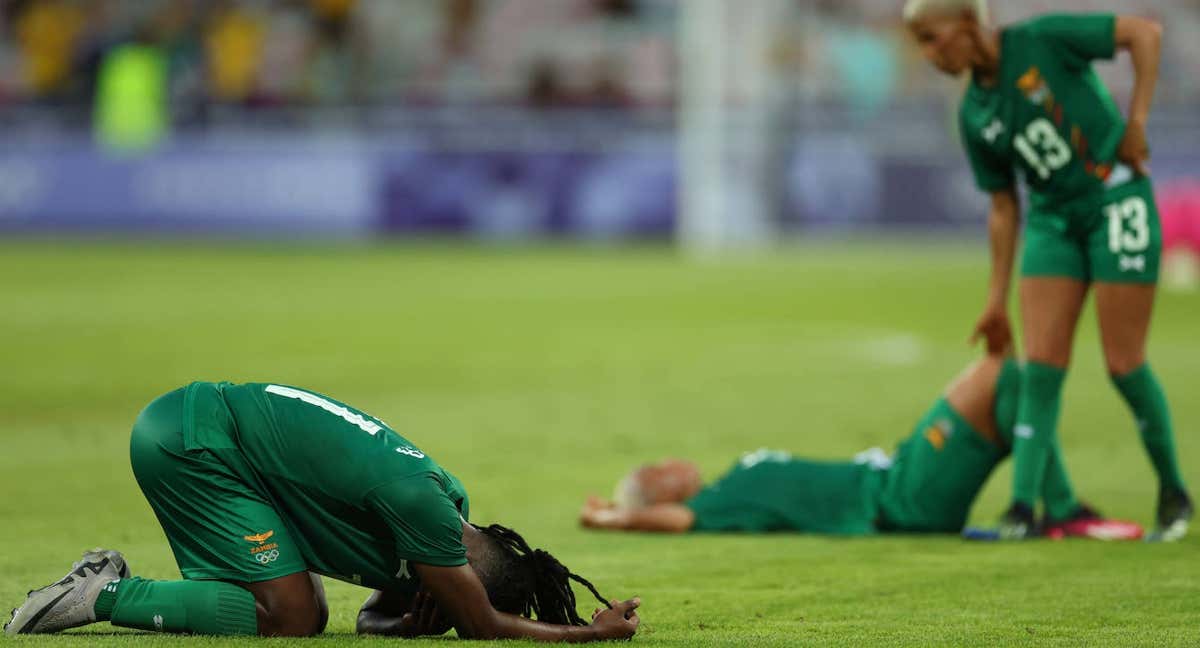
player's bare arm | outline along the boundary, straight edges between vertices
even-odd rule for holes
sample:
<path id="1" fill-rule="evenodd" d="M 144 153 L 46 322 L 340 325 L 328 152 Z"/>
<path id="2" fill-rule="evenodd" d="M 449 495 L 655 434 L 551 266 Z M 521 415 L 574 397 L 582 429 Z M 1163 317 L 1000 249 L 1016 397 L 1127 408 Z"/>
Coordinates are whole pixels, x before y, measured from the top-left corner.
<path id="1" fill-rule="evenodd" d="M 683 533 L 692 528 L 696 516 L 690 508 L 678 503 L 660 503 L 642 507 L 619 506 L 614 502 L 595 496 L 588 498 L 580 512 L 580 524 L 586 528 L 667 533 Z"/>
<path id="2" fill-rule="evenodd" d="M 442 635 L 452 627 L 449 621 L 440 613 L 432 596 L 423 588 L 414 595 L 393 590 L 389 591 L 376 590 L 370 595 L 361 608 L 356 621 L 356 632 L 360 634 L 371 634 L 411 638 L 419 636 Z"/>
<path id="3" fill-rule="evenodd" d="M 1019 199 L 1015 186 L 991 192 L 991 205 L 988 222 L 991 270 L 985 307 L 973 330 L 971 341 L 972 345 L 982 337 L 986 343 L 988 354 L 1004 353 L 1013 344 L 1008 308 L 1017 242 L 1019 217 Z"/>
<path id="4" fill-rule="evenodd" d="M 473 570 L 469 566 L 443 567 L 417 564 L 416 571 L 440 610 L 444 612 L 462 639 L 533 639 L 541 641 L 577 643 L 604 640 L 632 638 L 640 622 L 635 609 L 641 604 L 639 599 L 610 602 L 611 607 L 595 614 L 591 623 L 585 626 L 550 624 L 499 611 L 490 605 L 487 593 Z"/>
<path id="5" fill-rule="evenodd" d="M 1129 109 L 1125 132 L 1117 152 L 1118 158 L 1135 169 L 1140 175 L 1148 175 L 1149 149 L 1146 138 L 1145 130 L 1159 73 L 1161 50 L 1162 28 L 1157 22 L 1141 17 L 1124 15 L 1116 17 L 1115 30 L 1115 40 L 1117 48 L 1129 52 L 1131 56 L 1135 81 Z"/>
<path id="6" fill-rule="evenodd" d="M 591 623 L 587 624 L 575 614 L 573 597 L 555 604 L 554 592 L 542 591 L 535 601 L 517 600 L 509 612 L 497 610 L 476 570 L 480 570 L 493 582 L 492 591 L 497 591 L 497 573 L 509 556 L 499 557 L 491 539 L 469 524 L 463 524 L 463 535 L 471 564 L 458 567 L 441 567 L 416 563 L 412 565 L 422 585 L 415 594 L 377 590 L 370 595 L 359 612 L 356 629 L 359 633 L 403 637 L 411 637 L 443 634 L 453 627 L 461 638 L 478 639 L 500 639 L 525 638 L 547 641 L 579 642 L 628 638 L 633 635 L 640 620 L 634 612 L 641 600 L 609 603 L 611 607 L 594 615 Z M 568 579 L 574 579 L 593 589 L 589 583 L 562 568 L 554 570 L 562 578 L 555 584 L 548 574 L 530 574 L 534 580 L 558 592 L 570 587 Z M 549 623 L 527 619 L 518 613 L 536 604 L 556 607 L 536 610 L 540 619 L 553 618 L 563 623 Z M 548 554 L 542 552 L 522 555 L 520 561 L 552 561 Z M 496 599 L 503 602 L 509 598 L 498 592 Z"/>

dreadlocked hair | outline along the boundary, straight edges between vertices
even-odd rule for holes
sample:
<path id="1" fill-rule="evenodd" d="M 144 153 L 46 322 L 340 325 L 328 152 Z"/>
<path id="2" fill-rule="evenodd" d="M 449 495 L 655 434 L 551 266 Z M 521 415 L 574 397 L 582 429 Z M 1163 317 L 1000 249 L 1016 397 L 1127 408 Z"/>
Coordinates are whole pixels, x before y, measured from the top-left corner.
<path id="1" fill-rule="evenodd" d="M 573 573 L 549 553 L 543 550 L 531 548 L 521 535 L 501 525 L 494 524 L 486 527 L 474 527 L 490 540 L 487 553 L 472 565 L 487 591 L 491 604 L 498 610 L 527 617 L 554 624 L 583 626 L 589 623 L 578 615 L 572 581 L 583 584 L 604 606 L 612 607 L 589 581 Z"/>

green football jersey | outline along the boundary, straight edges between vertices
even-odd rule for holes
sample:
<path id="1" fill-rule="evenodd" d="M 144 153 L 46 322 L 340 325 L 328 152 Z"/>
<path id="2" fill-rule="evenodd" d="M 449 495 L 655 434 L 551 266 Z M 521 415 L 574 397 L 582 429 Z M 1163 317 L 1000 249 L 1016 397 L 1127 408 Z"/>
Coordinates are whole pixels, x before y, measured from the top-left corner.
<path id="1" fill-rule="evenodd" d="M 1011 445 L 1018 405 L 1020 366 L 1009 358 L 999 374 L 992 414 L 1004 448 L 987 440 L 942 397 L 936 401 L 890 458 L 878 447 L 860 454 L 851 462 L 806 461 L 781 451 L 762 450 L 744 455 L 726 473 L 685 503 L 695 514 L 693 531 L 734 531 L 757 532 L 788 530 L 857 536 L 881 531 L 955 533 L 966 523 L 972 503 Z"/>
<path id="2" fill-rule="evenodd" d="M 1046 208 L 1101 190 L 1114 172 L 1117 148 L 1124 132 L 1124 121 L 1111 96 L 1092 68 L 1091 60 L 1113 58 L 1115 51 L 1115 16 L 1109 14 L 1047 15 L 1002 30 L 999 69 L 995 83 L 986 87 L 972 77 L 960 107 L 959 130 L 978 186 L 989 193 L 1015 185 L 1015 170 L 1022 171 L 1034 207 Z"/>
<path id="3" fill-rule="evenodd" d="M 692 531 L 730 531 L 753 532 L 793 531 L 845 535 L 860 535 L 874 533 L 878 511 L 877 502 L 882 471 L 866 463 L 813 461 L 797 458 L 786 452 L 761 449 L 744 455 L 720 478 L 707 486 L 684 504 L 695 513 Z"/>
<path id="4" fill-rule="evenodd" d="M 215 455 L 276 508 L 311 571 L 372 588 L 416 591 L 417 581 L 409 562 L 453 567 L 467 563 L 461 524 L 469 515 L 469 502 L 462 484 L 427 455 L 379 419 L 326 396 L 281 384 L 192 383 L 185 392 L 183 441 L 186 450 L 205 449 Z"/>

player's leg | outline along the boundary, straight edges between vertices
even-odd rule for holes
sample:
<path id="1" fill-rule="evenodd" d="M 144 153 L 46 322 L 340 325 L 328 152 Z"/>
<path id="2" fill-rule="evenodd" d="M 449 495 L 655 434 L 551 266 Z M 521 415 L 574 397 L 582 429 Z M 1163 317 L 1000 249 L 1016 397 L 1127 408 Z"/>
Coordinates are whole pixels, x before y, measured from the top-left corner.
<path id="1" fill-rule="evenodd" d="M 989 355 L 969 365 L 947 388 L 945 395 L 952 408 L 985 438 L 1001 447 L 1012 447 L 1012 434 L 1019 406 L 1022 371 L 1013 357 Z M 1059 446 L 1055 444 L 1048 456 L 1041 495 L 1050 519 L 1064 519 L 1078 511 L 1079 505 L 1069 479 Z"/>
<path id="2" fill-rule="evenodd" d="M 1008 360 L 1005 356 L 995 355 L 988 355 L 970 365 L 952 381 L 946 390 L 945 397 L 952 407 L 983 436 L 997 445 L 1006 445 L 998 428 L 998 417 L 994 415 L 997 409 L 997 387 Z M 1018 384 L 1010 383 L 1015 388 Z M 1011 403 L 1016 404 L 1015 398 Z"/>
<path id="3" fill-rule="evenodd" d="M 182 392 L 176 392 L 152 403 L 136 422 L 131 440 L 131 463 L 135 477 L 165 532 L 185 581 L 164 582 L 136 579 L 119 583 L 112 599 L 111 622 L 128 627 L 209 634 L 247 634 L 302 636 L 319 632 L 321 615 L 314 586 L 296 546 L 274 508 L 210 451 L 185 449 L 182 436 Z M 172 619 L 163 613 L 153 626 L 147 627 L 148 611 L 169 602 L 176 605 Z"/>
<path id="4" fill-rule="evenodd" d="M 1087 292 L 1087 283 L 1076 278 L 1043 276 L 1026 276 L 1020 282 L 1020 296 L 1023 328 L 1027 359 L 1021 378 L 1017 418 L 1013 433 L 1014 478 L 1013 501 L 1031 513 L 1038 497 L 1042 495 L 1046 470 L 1052 456 L 1061 464 L 1061 453 L 1057 436 L 1062 387 L 1070 359 L 1075 329 Z"/>
<path id="5" fill-rule="evenodd" d="M 985 396 L 994 385 L 991 414 L 1000 437 L 1000 445 L 1011 449 L 1013 442 L 1013 433 L 1020 401 L 1020 393 L 1023 371 L 1020 363 L 1009 356 L 1000 362 L 991 359 L 978 370 L 973 371 L 980 376 L 973 383 L 964 386 L 972 393 Z M 1049 456 L 1043 480 L 1042 497 L 1048 521 L 1058 521 L 1075 518 L 1085 510 L 1076 498 L 1067 470 L 1060 444 L 1056 444 Z M 988 411 L 977 406 L 972 416 L 976 420 L 987 415 Z M 969 404 L 961 403 L 960 407 L 971 408 Z M 963 400 L 961 395 L 957 401 Z"/>
<path id="6" fill-rule="evenodd" d="M 1145 347 L 1155 290 L 1155 285 L 1096 283 L 1096 304 L 1100 327 L 1102 345 L 1110 377 L 1136 417 L 1145 446 L 1163 489 L 1184 490 L 1184 484 L 1178 465 L 1174 445 L 1170 415 L 1165 395 L 1154 373 L 1146 361 Z"/>
<path id="7" fill-rule="evenodd" d="M 889 469 L 880 498 L 880 529 L 888 531 L 958 533 L 966 523 L 973 501 L 998 462 L 1005 456 L 1007 445 L 1000 430 L 999 419 L 994 413 L 999 405 L 997 384 L 1007 375 L 1008 390 L 1015 393 L 1020 374 L 1001 356 L 988 356 L 969 365 L 934 402 L 916 423 L 910 436 L 897 447 L 894 463 Z M 1016 400 L 1012 397 L 1008 402 L 1015 413 Z M 1015 414 L 1010 412 L 1009 428 Z"/>
<path id="8" fill-rule="evenodd" d="M 1178 465 L 1170 414 L 1165 394 L 1146 358 L 1146 344 L 1155 297 L 1161 248 L 1161 228 L 1149 178 L 1140 178 L 1110 191 L 1092 233 L 1090 248 L 1096 284 L 1096 303 L 1106 364 L 1114 385 L 1125 400 L 1137 421 L 1143 443 L 1159 479 L 1158 538 L 1175 539 L 1185 533 L 1193 509 Z"/>
<path id="9" fill-rule="evenodd" d="M 1013 441 L 1014 474 L 1013 504 L 1001 523 L 1001 533 L 1007 537 L 1022 537 L 1031 531 L 1034 506 L 1038 497 L 1043 495 L 1046 470 L 1052 457 L 1061 457 L 1057 434 L 1062 386 L 1070 359 L 1076 325 L 1083 306 L 1090 280 L 1085 241 L 1075 234 L 1069 216 L 1032 209 L 1027 217 L 1022 255 L 1022 277 L 1019 287 L 1023 334 L 1027 361 L 1021 376 L 1020 396 Z"/>
<path id="10" fill-rule="evenodd" d="M 311 636 L 323 631 L 328 619 L 328 610 L 319 576 L 305 572 L 300 572 L 265 581 L 238 584 L 253 594 L 257 607 L 257 620 L 258 634 L 266 636 Z"/>
<path id="11" fill-rule="evenodd" d="M 111 620 L 114 624 L 151 630 L 219 634 L 252 634 L 256 632 L 254 596 L 245 589 L 229 583 L 213 581 L 188 581 L 164 582 L 132 577 L 123 578 L 113 570 L 106 559 L 81 563 L 63 579 L 30 595 L 9 623 L 8 632 L 33 633 L 54 632 L 98 621 Z M 131 461 L 135 474 L 179 556 L 175 540 L 184 536 L 177 524 L 183 518 L 158 503 L 174 498 L 176 508 L 189 507 L 208 514 L 212 503 L 203 498 L 193 499 L 195 487 L 188 479 L 170 477 L 189 473 L 189 468 L 174 466 L 175 461 L 187 461 L 181 442 L 183 390 L 177 390 L 154 401 L 140 414 L 134 428 L 131 444 Z M 200 465 L 194 457 L 190 462 Z"/>
<path id="12" fill-rule="evenodd" d="M 205 634 L 307 635 L 317 633 L 323 624 L 321 598 L 283 524 L 272 507 L 207 450 L 189 450 L 184 447 L 182 431 L 184 391 L 179 389 L 154 401 L 142 412 L 134 426 L 130 448 L 131 464 L 137 481 L 162 526 L 186 581 L 166 581 L 118 577 L 102 564 L 84 566 L 52 587 L 70 591 L 52 599 L 44 590 L 22 606 L 22 632 L 52 632 L 96 621 L 111 621 L 114 625 L 156 631 Z"/>

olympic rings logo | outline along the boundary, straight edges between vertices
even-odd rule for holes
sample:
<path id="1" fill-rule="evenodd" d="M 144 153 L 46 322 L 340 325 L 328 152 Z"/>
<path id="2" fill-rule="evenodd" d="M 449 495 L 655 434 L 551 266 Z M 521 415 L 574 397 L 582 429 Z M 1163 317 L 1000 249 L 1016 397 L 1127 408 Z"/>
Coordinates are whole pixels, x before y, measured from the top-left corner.
<path id="1" fill-rule="evenodd" d="M 261 552 L 255 555 L 255 559 L 261 564 L 267 564 L 277 559 L 280 555 L 278 550 L 272 549 L 272 550 Z"/>

